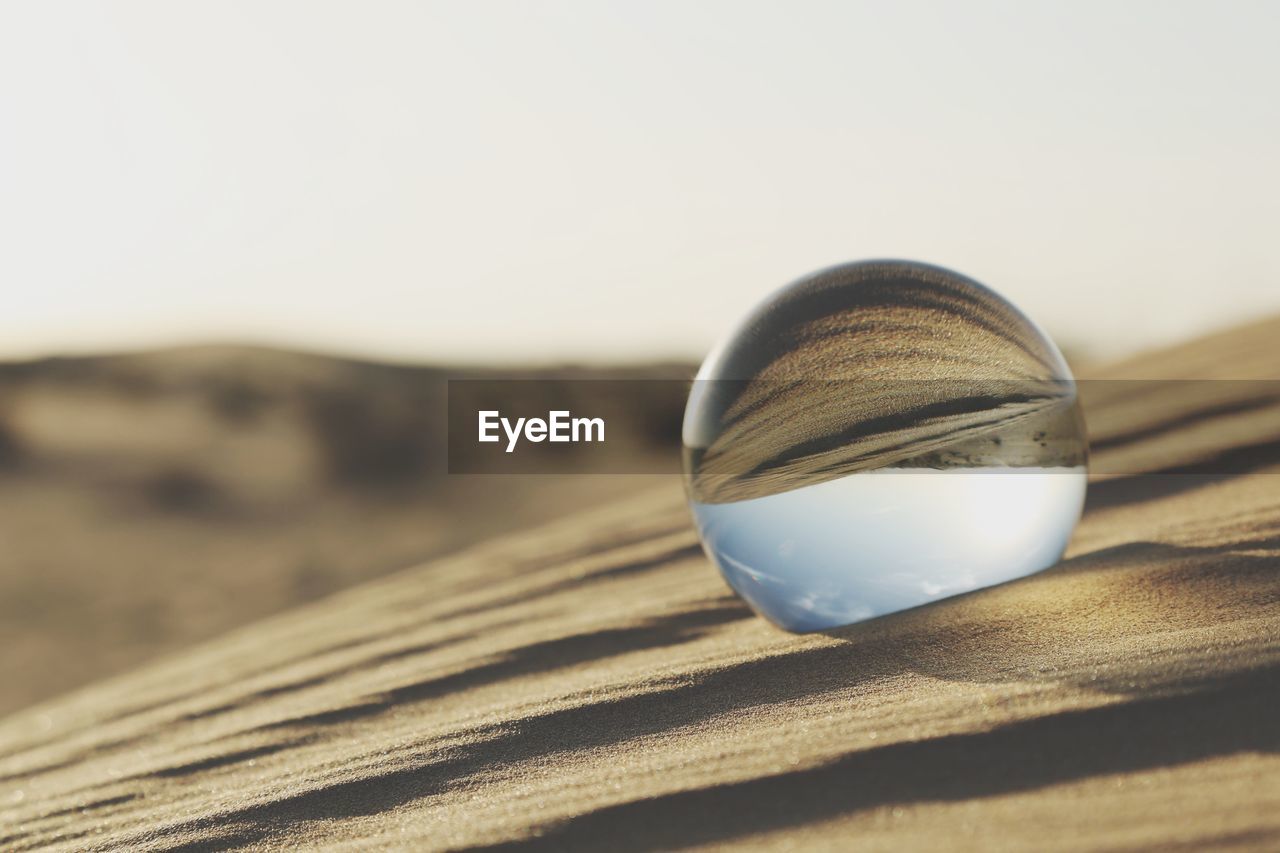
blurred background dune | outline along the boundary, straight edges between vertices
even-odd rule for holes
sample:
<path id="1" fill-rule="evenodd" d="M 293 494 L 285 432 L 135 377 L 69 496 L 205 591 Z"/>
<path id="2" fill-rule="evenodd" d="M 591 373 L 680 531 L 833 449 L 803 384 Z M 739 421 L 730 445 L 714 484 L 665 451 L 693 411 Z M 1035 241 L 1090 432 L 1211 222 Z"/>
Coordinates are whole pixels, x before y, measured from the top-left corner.
<path id="1" fill-rule="evenodd" d="M 0 680 L 0 712 L 16 709 L 200 639 L 430 557 L 633 490 L 641 477 L 630 475 L 448 476 L 445 447 L 447 378 L 617 377 L 686 378 L 692 366 L 660 364 L 622 369 L 497 370 L 415 367 L 261 348 L 205 346 L 99 357 L 56 358 L 0 364 Z M 682 399 L 680 383 L 671 382 L 665 414 L 667 429 L 654 422 L 653 454 L 674 454 Z"/>

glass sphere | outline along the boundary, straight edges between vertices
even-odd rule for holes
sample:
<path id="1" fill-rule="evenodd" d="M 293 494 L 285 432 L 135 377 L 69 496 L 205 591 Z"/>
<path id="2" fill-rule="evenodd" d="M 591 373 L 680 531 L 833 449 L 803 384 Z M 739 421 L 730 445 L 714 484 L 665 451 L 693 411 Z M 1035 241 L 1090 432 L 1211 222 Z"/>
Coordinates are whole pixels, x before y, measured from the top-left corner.
<path id="1" fill-rule="evenodd" d="M 835 266 L 793 282 L 752 311 L 702 365 L 690 394 L 683 424 L 686 487 L 702 544 L 731 587 L 758 612 L 782 628 L 802 632 L 833 628 L 1022 577 L 1057 563 L 1082 510 L 1086 486 L 1087 441 L 1073 378 L 1057 347 L 1034 323 L 995 291 L 951 271 L 908 261 L 871 261 Z"/>

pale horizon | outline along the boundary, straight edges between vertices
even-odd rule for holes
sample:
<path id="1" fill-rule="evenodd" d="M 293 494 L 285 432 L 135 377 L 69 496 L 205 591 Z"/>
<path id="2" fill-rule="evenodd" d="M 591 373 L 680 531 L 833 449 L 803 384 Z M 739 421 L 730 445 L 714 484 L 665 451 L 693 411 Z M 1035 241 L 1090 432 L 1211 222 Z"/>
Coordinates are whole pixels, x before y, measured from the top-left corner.
<path id="1" fill-rule="evenodd" d="M 1268 3 L 999 4 L 688 4 L 148 3 L 13 3 L 0 10 L 0 282 L 0 359 L 244 342 L 402 361 L 472 363 L 698 360 L 754 303 L 792 279 L 834 263 L 873 257 L 909 258 L 948 267 L 996 288 L 1070 349 L 1101 358 L 1124 355 L 1280 312 L 1280 99 L 1273 97 L 1280 59 L 1269 43 L 1280 13 Z"/>

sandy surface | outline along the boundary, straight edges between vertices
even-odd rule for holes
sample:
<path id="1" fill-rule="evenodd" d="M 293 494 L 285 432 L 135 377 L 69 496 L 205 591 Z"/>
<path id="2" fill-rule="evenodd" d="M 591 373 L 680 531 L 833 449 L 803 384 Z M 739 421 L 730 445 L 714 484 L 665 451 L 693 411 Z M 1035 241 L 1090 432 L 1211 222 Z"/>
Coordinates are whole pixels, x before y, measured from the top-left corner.
<path id="1" fill-rule="evenodd" d="M 410 565 L 631 493 L 634 483 L 611 477 L 450 477 L 444 472 L 447 376 L 469 375 L 462 367 L 449 371 L 254 348 L 195 347 L 122 355 L 0 364 L 0 685 L 0 715 L 136 667 L 156 657 Z M 643 375 L 690 374 L 689 368 L 653 366 Z M 672 382 L 665 390 L 678 408 L 681 388 Z M 528 369 L 497 375 L 538 376 Z"/>
<path id="2" fill-rule="evenodd" d="M 1280 847 L 1280 409 L 1255 383 L 1198 384 L 1204 399 L 1156 391 L 1139 402 L 1118 391 L 1101 392 L 1085 409 L 1107 480 L 1093 484 L 1088 510 L 1064 563 L 1035 577 L 828 634 L 791 636 L 766 625 L 735 600 L 698 550 L 677 483 L 637 477 L 634 498 L 359 586 L 11 717 L 0 723 L 0 845 L 1 849 L 440 848 L 635 849 L 732 845 L 784 849 L 1183 849 Z M 1178 378 L 1269 377 L 1280 364 L 1280 322 L 1238 331 L 1092 375 Z"/>

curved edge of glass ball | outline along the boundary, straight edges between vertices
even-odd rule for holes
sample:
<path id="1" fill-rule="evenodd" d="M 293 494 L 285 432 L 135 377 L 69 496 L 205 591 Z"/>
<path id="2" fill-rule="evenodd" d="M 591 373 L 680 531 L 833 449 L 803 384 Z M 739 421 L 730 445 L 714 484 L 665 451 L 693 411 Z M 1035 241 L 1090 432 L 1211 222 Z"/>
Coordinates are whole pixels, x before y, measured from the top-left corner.
<path id="1" fill-rule="evenodd" d="M 805 632 L 835 628 L 1033 574 L 1058 562 L 1084 507 L 1088 443 L 1073 378 L 1058 348 L 1030 319 L 992 289 L 943 268 L 906 261 L 867 261 L 827 268 L 784 287 L 747 315 L 704 362 L 691 390 L 683 426 L 686 489 L 703 547 L 730 586 L 761 615 L 788 631 Z"/>

